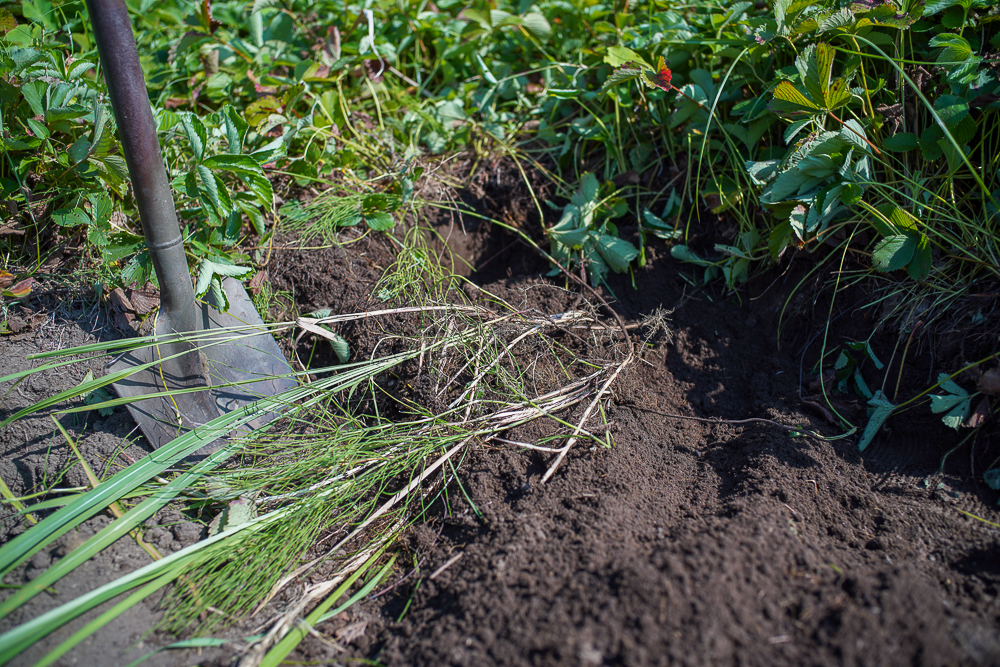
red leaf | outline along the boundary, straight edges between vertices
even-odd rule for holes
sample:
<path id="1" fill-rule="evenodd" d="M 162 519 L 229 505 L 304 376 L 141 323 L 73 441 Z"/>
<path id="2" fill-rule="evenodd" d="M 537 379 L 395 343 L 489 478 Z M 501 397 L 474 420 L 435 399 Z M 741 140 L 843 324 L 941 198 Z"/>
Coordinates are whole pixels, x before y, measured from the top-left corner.
<path id="1" fill-rule="evenodd" d="M 669 91 L 671 87 L 672 72 L 666 65 L 664 57 L 660 55 L 657 65 L 657 70 L 651 78 L 651 82 L 665 91 Z"/>

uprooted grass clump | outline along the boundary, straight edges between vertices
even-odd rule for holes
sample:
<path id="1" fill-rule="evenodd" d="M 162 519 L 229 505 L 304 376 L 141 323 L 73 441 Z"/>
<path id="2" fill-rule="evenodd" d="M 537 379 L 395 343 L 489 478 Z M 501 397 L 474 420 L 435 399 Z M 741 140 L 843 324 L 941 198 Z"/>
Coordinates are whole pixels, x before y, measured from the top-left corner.
<path id="1" fill-rule="evenodd" d="M 412 325 L 394 329 L 368 350 L 356 350 L 354 361 L 301 374 L 312 381 L 246 409 L 230 413 L 184 435 L 93 490 L 65 498 L 65 506 L 0 548 L 0 568 L 7 573 L 63 533 L 114 502 L 125 503 L 121 517 L 0 605 L 0 617 L 8 614 L 110 543 L 136 528 L 172 500 L 185 500 L 212 517 L 208 537 L 4 634 L 0 658 L 8 659 L 64 623 L 118 594 L 132 591 L 126 600 L 55 649 L 47 660 L 54 660 L 110 619 L 165 586 L 174 586 L 167 600 L 166 628 L 202 633 L 262 611 L 269 600 L 290 585 L 296 603 L 262 623 L 270 631 L 257 639 L 251 658 L 271 665 L 293 647 L 298 619 L 309 610 L 330 609 L 332 592 L 350 575 L 362 576 L 405 526 L 422 518 L 432 504 L 462 490 L 457 471 L 467 448 L 501 436 L 506 429 L 537 419 L 552 420 L 550 442 L 525 445 L 554 453 L 551 473 L 577 440 L 591 437 L 587 422 L 632 354 L 618 351 L 610 330 L 583 310 L 553 314 L 520 311 L 483 292 L 483 300 L 472 304 L 454 280 L 424 280 L 427 290 L 410 290 L 410 305 L 362 313 L 309 317 L 266 327 L 272 334 L 295 327 L 337 342 L 330 328 L 349 321 L 375 323 L 384 318 L 412 318 Z M 181 459 L 263 411 L 278 409 L 286 417 L 272 428 L 230 438 L 220 450 L 192 468 L 170 476 L 167 471 Z M 398 390 L 397 384 L 422 382 L 432 389 L 439 409 L 431 411 Z M 113 381 L 113 376 L 91 381 L 22 412 L 50 408 Z M 148 338 L 71 350 L 64 354 L 95 353 L 150 343 Z M 300 582 L 333 560 L 335 575 L 303 589 Z M 574 352 L 574 341 L 585 335 L 592 340 L 586 359 Z M 583 401 L 588 406 L 569 422 L 569 409 Z M 201 341 L 220 342 L 217 334 L 201 334 Z M 397 284 L 390 272 L 380 289 Z M 120 398 L 87 409 L 120 405 Z"/>

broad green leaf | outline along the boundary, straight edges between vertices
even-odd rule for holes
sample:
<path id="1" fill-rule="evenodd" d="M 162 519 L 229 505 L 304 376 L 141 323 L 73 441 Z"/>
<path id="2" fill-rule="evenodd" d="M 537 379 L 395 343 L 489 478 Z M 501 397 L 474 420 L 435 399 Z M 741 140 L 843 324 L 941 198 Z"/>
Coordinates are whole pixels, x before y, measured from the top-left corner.
<path id="1" fill-rule="evenodd" d="M 820 111 L 820 107 L 812 101 L 800 90 L 789 81 L 781 81 L 773 92 L 774 98 L 768 106 L 774 113 L 783 114 L 800 113 L 804 112 L 813 113 Z"/>
<path id="2" fill-rule="evenodd" d="M 841 203 L 847 206 L 852 206 L 861 201 L 864 191 L 862 187 L 854 183 L 847 183 L 844 189 L 840 196 Z"/>
<path id="3" fill-rule="evenodd" d="M 869 341 L 857 341 L 847 342 L 846 346 L 853 350 L 863 352 L 867 358 L 871 360 L 875 365 L 876 369 L 880 370 L 884 368 L 884 364 L 879 360 L 871 346 Z"/>
<path id="4" fill-rule="evenodd" d="M 609 267 L 617 273 L 621 273 L 627 271 L 631 261 L 637 257 L 639 252 L 635 246 L 624 239 L 606 234 L 598 235 L 596 248 Z"/>
<path id="5" fill-rule="evenodd" d="M 143 237 L 132 234 L 128 232 L 118 232 L 107 235 L 107 244 L 101 248 L 101 255 L 104 262 L 115 262 L 125 258 L 141 250 L 146 245 Z"/>
<path id="6" fill-rule="evenodd" d="M 605 91 L 611 87 L 623 82 L 635 79 L 641 76 L 644 68 L 636 63 L 626 63 L 625 65 L 614 70 L 605 81 L 602 87 L 602 91 Z"/>
<path id="7" fill-rule="evenodd" d="M 749 161 L 745 163 L 747 171 L 753 181 L 756 185 L 763 186 L 773 178 L 780 164 L 780 160 L 769 160 L 757 162 Z"/>
<path id="8" fill-rule="evenodd" d="M 950 126 L 955 126 L 969 114 L 969 104 L 965 98 L 947 94 L 941 96 L 935 101 L 934 106 L 935 110 L 941 118 L 943 122 Z"/>
<path id="9" fill-rule="evenodd" d="M 951 394 L 963 396 L 968 395 L 968 392 L 959 385 L 952 379 L 951 379 L 947 373 L 941 372 L 938 376 L 937 380 L 940 387 Z"/>
<path id="10" fill-rule="evenodd" d="M 255 174 L 263 176 L 263 171 L 260 166 L 254 159 L 249 156 L 240 154 L 218 154 L 206 158 L 202 163 L 203 166 L 211 169 L 223 170 L 243 174 Z"/>
<path id="11" fill-rule="evenodd" d="M 272 209 L 274 202 L 274 196 L 270 180 L 263 176 L 249 174 L 241 176 L 241 180 L 247 185 L 253 197 L 257 204 L 267 210 Z"/>
<path id="12" fill-rule="evenodd" d="M 227 217 L 232 211 L 232 201 L 225 185 L 218 176 L 202 163 L 195 166 L 200 179 L 201 187 L 201 191 L 219 214 L 220 217 Z"/>
<path id="13" fill-rule="evenodd" d="M 793 168 L 780 174 L 771 187 L 769 196 L 771 203 L 776 203 L 785 199 L 800 190 L 799 189 L 811 178 L 796 168 Z"/>
<path id="14" fill-rule="evenodd" d="M 825 97 L 826 108 L 830 110 L 836 110 L 848 104 L 852 97 L 847 80 L 843 78 L 839 78 L 832 83 Z"/>
<path id="15" fill-rule="evenodd" d="M 819 24 L 818 31 L 819 34 L 833 30 L 844 28 L 853 24 L 854 20 L 854 14 L 848 9 L 844 8 L 839 10 L 826 18 Z"/>
<path id="16" fill-rule="evenodd" d="M 931 410 L 935 413 L 948 412 L 940 418 L 945 425 L 957 431 L 968 418 L 971 411 L 971 397 L 967 395 L 935 395 L 931 394 Z"/>
<path id="17" fill-rule="evenodd" d="M 550 38 L 552 31 L 551 26 L 543 14 L 536 11 L 531 11 L 524 15 L 521 19 L 524 29 L 540 42 L 545 42 Z"/>
<path id="18" fill-rule="evenodd" d="M 50 136 L 50 132 L 46 126 L 33 118 L 28 118 L 26 121 L 33 134 L 40 139 L 45 139 Z"/>
<path id="19" fill-rule="evenodd" d="M 871 408 L 871 415 L 864 431 L 859 441 L 858 446 L 860 451 L 864 451 L 871 442 L 886 420 L 891 414 L 895 407 L 887 398 L 881 390 L 876 390 L 873 397 L 868 402 L 869 408 Z"/>
<path id="20" fill-rule="evenodd" d="M 45 115 L 45 106 L 44 104 L 45 94 L 49 84 L 36 80 L 23 83 L 20 89 L 22 94 L 36 116 Z"/>
<path id="21" fill-rule="evenodd" d="M 708 267 L 713 265 L 712 263 L 705 260 L 700 257 L 686 245 L 676 245 L 671 248 L 671 257 L 680 261 Z"/>
<path id="22" fill-rule="evenodd" d="M 791 223 L 787 220 L 776 225 L 771 231 L 768 238 L 768 250 L 774 260 L 777 261 L 788 246 L 792 235 Z"/>
<path id="23" fill-rule="evenodd" d="M 912 215 L 899 206 L 894 204 L 884 204 L 877 209 L 887 216 L 896 229 L 903 231 L 917 231 L 919 221 Z"/>
<path id="24" fill-rule="evenodd" d="M 227 105 L 223 110 L 223 117 L 227 139 L 228 149 L 231 154 L 238 154 L 242 152 L 245 139 L 249 126 L 247 122 L 234 107 Z"/>
<path id="25" fill-rule="evenodd" d="M 193 154 L 196 161 L 200 162 L 203 158 L 207 142 L 207 129 L 201 120 L 193 114 L 189 113 L 181 114 L 180 124 L 189 142 Z"/>
<path id="26" fill-rule="evenodd" d="M 984 474 L 984 480 L 989 487 L 994 490 L 1000 490 L 1000 468 L 994 468 L 986 471 Z"/>
<path id="27" fill-rule="evenodd" d="M 579 215 L 579 208 L 571 203 L 565 207 L 562 217 L 558 223 L 547 231 L 550 238 L 570 248 L 577 249 L 582 247 L 590 233 L 586 226 L 580 226 Z"/>
<path id="28" fill-rule="evenodd" d="M 864 129 L 859 122 L 853 119 L 849 119 L 844 124 L 840 132 L 840 137 L 846 142 L 852 144 L 857 149 L 859 149 L 867 153 L 870 149 L 866 141 L 867 137 Z"/>
<path id="29" fill-rule="evenodd" d="M 199 265 L 199 270 L 195 288 L 195 293 L 200 297 L 205 295 L 210 288 L 213 277 L 218 276 L 224 276 L 237 277 L 242 276 L 251 271 L 251 267 L 241 266 L 219 263 L 211 260 L 206 257 L 202 259 Z"/>
<path id="30" fill-rule="evenodd" d="M 910 234 L 896 235 L 888 237 L 879 242 L 872 254 L 873 265 L 876 270 L 882 272 L 889 272 L 903 268 L 910 262 L 916 249 L 918 236 Z"/>
<path id="31" fill-rule="evenodd" d="M 79 60 L 73 62 L 67 73 L 67 80 L 75 80 L 81 77 L 86 72 L 95 67 L 95 65 L 85 60 Z"/>
<path id="32" fill-rule="evenodd" d="M 932 257 L 929 239 L 926 235 L 921 233 L 915 249 L 913 257 L 907 266 L 907 272 L 912 279 L 918 281 L 922 281 L 926 279 L 930 272 L 932 267 Z"/>
<path id="33" fill-rule="evenodd" d="M 370 214 L 365 215 L 365 221 L 368 227 L 374 231 L 388 231 L 394 228 L 395 224 L 395 220 L 391 213 L 385 212 L 375 212 Z"/>
<path id="34" fill-rule="evenodd" d="M 211 304 L 221 313 L 225 313 L 229 311 L 230 303 L 227 295 L 222 285 L 220 277 L 216 275 L 212 277 L 207 295 Z"/>
<path id="35" fill-rule="evenodd" d="M 331 346 L 341 363 L 346 363 L 350 360 L 351 354 L 350 347 L 347 341 L 343 337 L 333 332 L 329 338 Z"/>
<path id="36" fill-rule="evenodd" d="M 621 46 L 609 47 L 603 61 L 615 68 L 618 68 L 629 63 L 633 63 L 641 66 L 647 69 L 654 69 L 641 56 L 632 50 Z"/>
<path id="37" fill-rule="evenodd" d="M 882 144 L 883 149 L 894 152 L 904 152 L 916 149 L 918 146 L 918 140 L 915 134 L 907 132 L 900 132 L 886 139 Z"/>
<path id="38" fill-rule="evenodd" d="M 78 164 L 84 161 L 90 153 L 91 143 L 86 137 L 81 137 L 71 145 L 67 150 L 67 154 L 72 164 Z"/>
<path id="39" fill-rule="evenodd" d="M 791 143 L 801 130 L 813 122 L 813 118 L 805 118 L 791 123 L 786 129 L 784 135 L 784 140 L 786 145 Z"/>
<path id="40" fill-rule="evenodd" d="M 929 42 L 929 46 L 933 48 L 941 47 L 942 51 L 938 54 L 936 62 L 940 65 L 950 66 L 961 64 L 968 60 L 973 54 L 972 48 L 967 40 L 955 34 L 940 34 L 933 37 Z"/>
<path id="41" fill-rule="evenodd" d="M 90 223 L 90 218 L 81 208 L 66 209 L 66 208 L 54 210 L 52 214 L 52 219 L 56 224 L 66 227 L 71 227 Z"/>

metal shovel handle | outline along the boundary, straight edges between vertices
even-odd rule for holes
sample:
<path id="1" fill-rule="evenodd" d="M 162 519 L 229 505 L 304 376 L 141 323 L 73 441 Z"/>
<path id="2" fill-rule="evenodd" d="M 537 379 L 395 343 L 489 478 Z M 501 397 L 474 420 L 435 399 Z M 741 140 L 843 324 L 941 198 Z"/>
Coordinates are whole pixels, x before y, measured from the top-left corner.
<path id="1" fill-rule="evenodd" d="M 170 187 L 162 156 L 135 40 L 125 0 L 85 0 L 87 5 L 99 52 L 146 242 L 159 282 L 161 297 L 161 315 L 166 317 L 176 332 L 188 332 L 197 330 L 197 316 L 191 279 Z"/>

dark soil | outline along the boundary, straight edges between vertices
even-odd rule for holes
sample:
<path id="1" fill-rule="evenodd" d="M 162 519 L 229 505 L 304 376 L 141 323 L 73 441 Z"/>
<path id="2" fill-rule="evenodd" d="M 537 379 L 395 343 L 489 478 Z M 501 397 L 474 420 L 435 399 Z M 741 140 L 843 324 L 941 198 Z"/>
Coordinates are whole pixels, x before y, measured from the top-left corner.
<path id="1" fill-rule="evenodd" d="M 306 640 L 298 658 L 318 664 L 346 664 L 359 657 L 387 665 L 1000 665 L 1000 530 L 964 515 L 960 509 L 997 522 L 996 494 L 980 482 L 986 451 L 963 449 L 940 465 L 957 438 L 931 414 L 895 418 L 862 455 L 854 437 L 833 441 L 789 436 L 787 431 L 768 424 L 728 425 L 675 419 L 665 413 L 733 420 L 759 418 L 838 435 L 809 400 L 809 381 L 798 354 L 815 331 L 807 320 L 792 325 L 779 352 L 776 335 L 778 315 L 795 280 L 788 275 L 763 294 L 743 294 L 741 304 L 723 294 L 691 288 L 661 246 L 632 284 L 621 277 L 611 283 L 618 311 L 633 323 L 660 307 L 673 308 L 673 342 L 649 349 L 606 406 L 613 448 L 579 447 L 546 485 L 539 484 L 550 455 L 495 446 L 478 446 L 460 476 L 474 509 L 457 492 L 448 508 L 409 535 L 405 566 L 389 592 L 318 628 L 335 643 Z M 485 286 L 521 306 L 556 313 L 574 306 L 574 294 L 538 287 L 546 283 L 529 274 Z M 871 323 L 847 319 L 834 334 L 840 341 L 866 337 Z M 469 240 L 468 247 L 503 247 L 512 237 L 496 230 L 475 229 L 494 238 Z M 532 442 L 539 434 L 529 426 L 509 433 L 509 440 Z M 827 304 L 817 304 L 815 318 L 825 318 Z M 799 319 L 806 318 L 815 304 L 805 304 Z M 916 376 L 927 368 L 912 360 Z M 841 397 L 842 408 L 858 403 Z"/>
<path id="2" fill-rule="evenodd" d="M 833 436 L 840 434 L 813 403 L 809 371 L 820 351 L 813 335 L 830 304 L 797 301 L 779 351 L 776 332 L 781 308 L 802 272 L 762 279 L 737 298 L 714 287 L 696 289 L 680 277 L 693 271 L 672 261 L 662 243 L 649 248 L 650 262 L 633 277 L 617 276 L 603 293 L 628 323 L 637 323 L 660 306 L 672 310 L 672 340 L 655 339 L 616 386 L 601 419 L 593 417 L 587 426 L 614 442 L 609 449 L 581 441 L 548 483 L 540 484 L 551 455 L 499 444 L 474 446 L 460 471 L 461 488 L 399 544 L 398 570 L 377 596 L 323 624 L 289 658 L 306 664 L 465 665 L 1000 665 L 1000 530 L 963 512 L 1000 524 L 996 494 L 981 482 L 995 425 L 987 424 L 976 441 L 942 460 L 958 441 L 924 406 L 894 418 L 863 454 L 854 437 L 831 441 L 795 436 L 773 424 L 708 423 L 668 415 L 737 420 L 760 418 Z M 276 251 L 270 270 L 272 284 L 291 298 L 275 302 L 271 315 L 285 317 L 325 308 L 351 313 L 381 304 L 371 293 L 393 256 L 391 246 L 377 235 L 337 249 Z M 553 314 L 574 308 L 578 296 L 539 276 L 546 270 L 514 236 L 468 216 L 461 220 L 437 220 L 435 253 L 457 250 L 469 261 L 462 273 L 515 304 Z M 51 427 L 40 418 L 2 432 L 3 478 L 18 493 L 38 487 L 49 448 L 56 449 Z M 59 664 L 123 664 L 150 649 L 135 645 L 156 615 L 143 605 L 113 647 L 113 635 L 81 647 Z M 132 428 L 121 414 L 77 426 L 85 456 L 126 463 L 113 449 Z M 503 193 L 517 187 L 510 170 L 497 170 L 465 203 L 500 219 L 525 220 L 534 208 L 505 209 Z M 102 581 L 149 561 L 133 543 L 121 540 L 122 554 L 93 562 L 93 581 Z M 189 543 L 190 516 L 159 517 L 153 531 L 168 552 Z M 5 409 L 20 406 L 79 380 L 46 376 L 10 395 Z M 53 342 L 54 332 L 0 343 L 4 367 Z M 290 355 L 318 366 L 331 361 L 329 348 L 306 338 L 282 341 Z M 845 309 L 831 335 L 837 342 L 865 338 L 872 323 Z M 913 354 L 900 392 L 938 370 L 931 359 Z M 885 371 L 864 368 L 870 386 L 895 385 L 899 361 Z M 44 593 L 16 621 L 41 613 L 65 598 Z M 156 655 L 155 664 L 195 664 L 207 658 L 190 653 Z M 534 423 L 506 434 L 509 440 L 532 442 L 543 428 Z M 379 332 L 343 331 L 359 348 Z M 863 405 L 841 398 L 843 408 L 863 422 Z M 8 515 L 2 540 L 24 528 Z M 124 451 L 134 457 L 144 453 L 141 439 Z M 31 565 L 13 576 L 31 579 Z M 638 346 L 645 330 L 632 332 Z"/>

